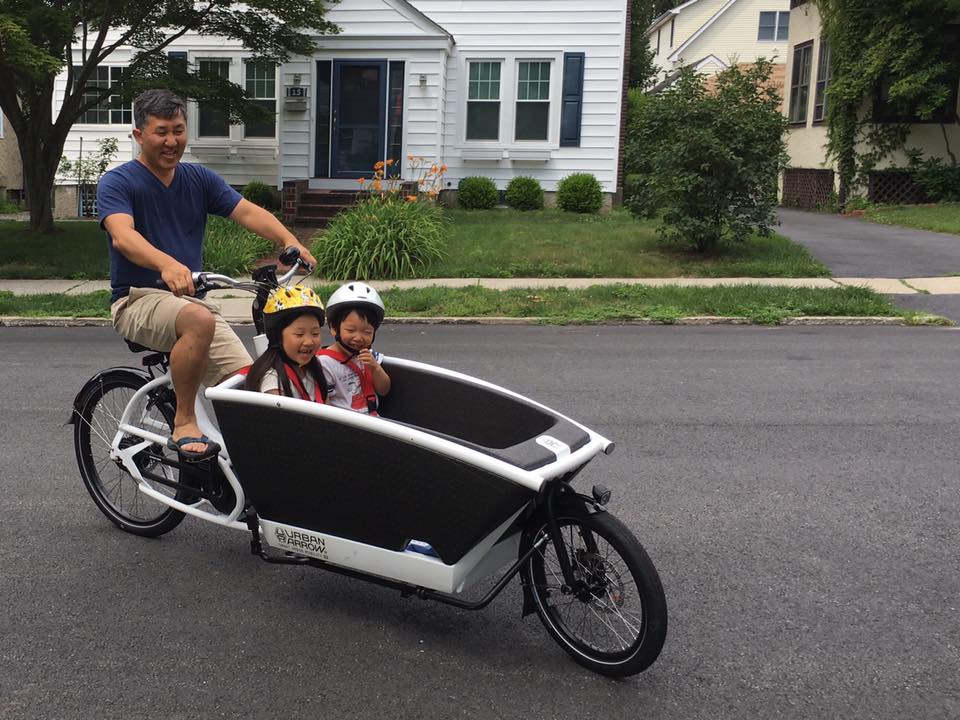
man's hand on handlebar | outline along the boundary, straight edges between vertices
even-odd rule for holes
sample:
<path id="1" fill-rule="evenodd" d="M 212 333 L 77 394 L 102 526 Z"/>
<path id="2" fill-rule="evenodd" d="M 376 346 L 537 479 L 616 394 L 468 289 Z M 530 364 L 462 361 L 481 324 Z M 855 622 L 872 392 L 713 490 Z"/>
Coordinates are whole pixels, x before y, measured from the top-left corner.
<path id="1" fill-rule="evenodd" d="M 285 250 L 295 246 L 299 251 L 299 259 L 310 266 L 309 271 L 316 266 L 316 260 L 310 251 L 302 244 L 298 241 L 293 242 L 285 246 Z"/>
<path id="2" fill-rule="evenodd" d="M 176 296 L 180 296 L 187 295 L 191 296 L 195 294 L 195 288 L 190 269 L 183 264 L 173 261 L 168 265 L 161 269 L 161 278 L 171 292 Z"/>

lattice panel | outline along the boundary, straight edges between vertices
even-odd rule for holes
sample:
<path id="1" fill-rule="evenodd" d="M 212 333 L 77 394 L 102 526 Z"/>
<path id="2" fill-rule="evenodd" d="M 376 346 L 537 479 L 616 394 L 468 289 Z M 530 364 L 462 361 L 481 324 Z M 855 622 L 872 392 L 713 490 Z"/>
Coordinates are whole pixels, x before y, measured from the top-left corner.
<path id="1" fill-rule="evenodd" d="M 782 201 L 783 206 L 812 209 L 829 205 L 834 188 L 834 171 L 825 169 L 791 168 L 784 171 Z"/>
<path id="2" fill-rule="evenodd" d="M 896 170 L 870 172 L 868 184 L 868 199 L 872 202 L 880 204 L 915 204 L 927 202 L 928 199 L 923 189 L 915 182 L 913 174 L 907 171 Z"/>

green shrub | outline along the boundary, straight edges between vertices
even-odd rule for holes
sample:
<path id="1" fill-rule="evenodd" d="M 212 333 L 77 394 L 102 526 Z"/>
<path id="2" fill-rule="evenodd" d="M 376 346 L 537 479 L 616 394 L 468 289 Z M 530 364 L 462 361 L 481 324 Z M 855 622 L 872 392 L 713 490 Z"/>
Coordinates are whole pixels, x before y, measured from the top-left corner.
<path id="1" fill-rule="evenodd" d="M 474 176 L 461 179 L 458 185 L 457 203 L 462 207 L 469 209 L 490 209 L 495 207 L 499 200 L 499 194 L 495 184 L 490 178 Z"/>
<path id="2" fill-rule="evenodd" d="M 744 242 L 755 232 L 769 235 L 776 221 L 778 179 L 788 160 L 784 138 L 787 127 L 777 86 L 769 82 L 773 65 L 762 58 L 745 69 L 735 64 L 717 75 L 708 91 L 704 78 L 690 67 L 684 68 L 669 89 L 635 104 L 629 120 L 624 152 L 627 174 L 640 176 L 631 181 L 627 205 L 637 216 L 661 216 L 660 237 L 702 253 L 713 252 L 726 242 Z"/>
<path id="3" fill-rule="evenodd" d="M 280 205 L 278 193 L 274 188 L 260 181 L 252 181 L 243 187 L 242 193 L 243 197 L 249 201 L 271 211 L 279 209 Z"/>
<path id="4" fill-rule="evenodd" d="M 0 196 L 0 214 L 7 214 L 18 213 L 22 211 L 22 208 L 18 205 L 10 201 L 5 197 Z M 2 195 L 2 188 L 0 188 L 0 195 Z"/>
<path id="5" fill-rule="evenodd" d="M 249 274 L 257 260 L 267 255 L 274 247 L 273 243 L 243 228 L 230 220 L 217 216 L 208 216 L 203 251 L 203 270 L 237 277 Z"/>
<path id="6" fill-rule="evenodd" d="M 920 164 L 915 173 L 916 182 L 924 191 L 931 202 L 955 202 L 960 201 L 960 165 L 947 165 L 939 158 L 929 158 Z"/>
<path id="7" fill-rule="evenodd" d="M 531 210 L 542 209 L 544 204 L 544 193 L 538 181 L 532 177 L 518 176 L 511 180 L 506 190 L 505 198 L 507 206 L 520 210 Z"/>
<path id="8" fill-rule="evenodd" d="M 576 173 L 563 178 L 557 185 L 557 205 L 564 210 L 581 213 L 597 213 L 602 205 L 603 199 L 601 186 L 594 176 L 588 173 Z"/>
<path id="9" fill-rule="evenodd" d="M 392 279 L 415 276 L 417 269 L 442 256 L 447 230 L 442 208 L 427 201 L 408 201 L 374 196 L 360 202 L 354 207 L 336 216 L 311 249 L 317 261 L 317 273 L 330 280 L 363 279 Z"/>

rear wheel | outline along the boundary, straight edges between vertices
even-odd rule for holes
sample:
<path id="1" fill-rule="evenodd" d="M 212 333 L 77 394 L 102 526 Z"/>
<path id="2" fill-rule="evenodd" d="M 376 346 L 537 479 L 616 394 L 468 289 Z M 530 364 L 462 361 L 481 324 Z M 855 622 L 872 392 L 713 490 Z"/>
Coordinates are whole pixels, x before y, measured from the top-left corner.
<path id="1" fill-rule="evenodd" d="M 555 547 L 546 524 L 533 534 L 533 543 L 538 546 L 521 571 L 539 616 L 550 635 L 581 665 L 605 675 L 621 677 L 640 673 L 656 660 L 665 640 L 667 625 L 666 602 L 657 572 L 642 546 L 623 524 L 607 512 L 589 513 L 585 508 L 561 512 L 559 519 L 560 533 L 573 569 L 575 581 L 571 587 L 565 583 Z"/>
<path id="2" fill-rule="evenodd" d="M 173 529 L 183 520 L 184 514 L 139 491 L 137 481 L 117 462 L 110 458 L 110 452 L 122 414 L 134 395 L 148 380 L 132 370 L 116 370 L 105 374 L 81 399 L 74 418 L 76 456 L 84 484 L 100 510 L 118 527 L 133 534 L 150 537 L 159 536 Z M 158 395 L 139 400 L 130 423 L 161 435 L 167 435 L 172 431 L 175 412 L 173 405 Z M 155 444 L 136 454 L 135 460 L 141 473 L 147 471 L 173 482 L 177 481 L 176 469 L 158 462 L 158 455 L 176 461 L 176 452 Z M 189 491 L 154 482 L 150 485 L 156 490 L 172 498 L 189 501 Z M 140 437 L 125 436 L 120 443 L 121 447 L 129 447 L 143 441 Z"/>

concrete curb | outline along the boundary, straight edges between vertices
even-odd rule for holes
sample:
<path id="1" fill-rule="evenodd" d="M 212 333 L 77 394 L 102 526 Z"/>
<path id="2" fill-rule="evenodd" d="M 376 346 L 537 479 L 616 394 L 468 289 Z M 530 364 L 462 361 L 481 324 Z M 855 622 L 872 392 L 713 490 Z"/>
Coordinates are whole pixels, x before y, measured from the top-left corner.
<path id="1" fill-rule="evenodd" d="M 921 325 L 943 327 L 948 327 L 939 323 L 909 322 L 900 317 L 856 316 L 802 316 L 785 318 L 777 325 L 788 326 L 916 326 Z M 399 317 L 386 319 L 384 324 L 409 325 L 534 325 L 550 322 L 550 318 L 476 317 Z M 613 320 L 590 322 L 571 322 L 566 325 L 635 325 L 642 326 L 665 325 L 699 326 L 716 325 L 760 325 L 746 317 L 689 316 L 667 321 L 648 319 Z M 105 318 L 35 317 L 24 317 L 0 316 L 0 327 L 112 327 L 112 320 Z M 251 326 L 252 322 L 228 319 L 231 325 Z"/>

